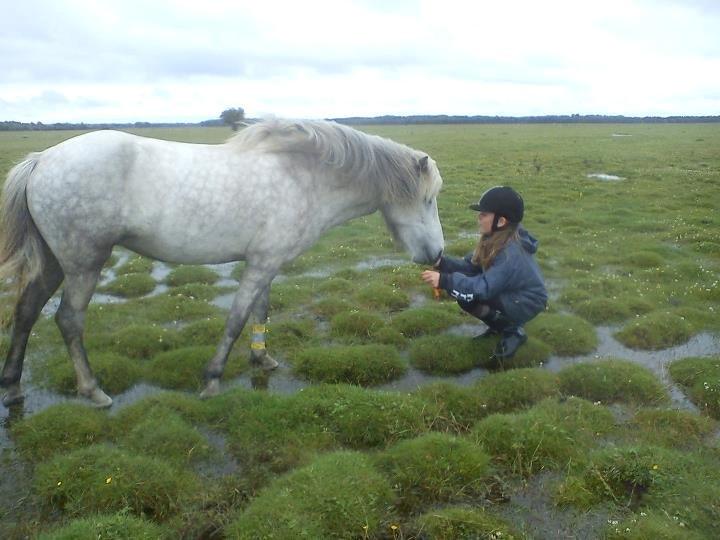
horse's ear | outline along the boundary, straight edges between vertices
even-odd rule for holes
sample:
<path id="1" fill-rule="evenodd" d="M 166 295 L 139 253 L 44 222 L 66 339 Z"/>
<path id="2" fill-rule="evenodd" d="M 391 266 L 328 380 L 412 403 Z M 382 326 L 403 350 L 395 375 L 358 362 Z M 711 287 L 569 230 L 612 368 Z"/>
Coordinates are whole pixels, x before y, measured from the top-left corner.
<path id="1" fill-rule="evenodd" d="M 417 168 L 419 172 L 424 173 L 428 171 L 428 156 L 426 155 L 419 159 L 417 164 Z"/>

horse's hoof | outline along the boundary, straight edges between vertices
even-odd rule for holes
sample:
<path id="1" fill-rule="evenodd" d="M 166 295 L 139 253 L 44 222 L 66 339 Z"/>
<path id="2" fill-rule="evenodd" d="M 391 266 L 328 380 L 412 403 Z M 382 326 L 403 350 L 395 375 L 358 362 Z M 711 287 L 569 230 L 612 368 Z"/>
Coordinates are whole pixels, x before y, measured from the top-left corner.
<path id="1" fill-rule="evenodd" d="M 8 407 L 19 404 L 23 402 L 25 397 L 23 393 L 19 384 L 15 384 L 7 388 L 7 392 L 2 396 L 2 402 L 5 407 Z"/>
<path id="2" fill-rule="evenodd" d="M 112 405 L 113 401 L 103 390 L 99 388 L 95 388 L 85 396 L 92 401 L 94 408 L 107 408 Z"/>
<path id="3" fill-rule="evenodd" d="M 200 399 L 205 399 L 216 396 L 220 394 L 220 384 L 219 379 L 213 378 L 208 381 L 205 388 L 200 395 Z"/>
<path id="4" fill-rule="evenodd" d="M 260 367 L 265 371 L 271 371 L 276 369 L 280 365 L 277 361 L 269 355 L 265 355 L 262 359 L 260 363 Z"/>
<path id="5" fill-rule="evenodd" d="M 251 366 L 254 367 L 259 368 L 265 371 L 271 371 L 276 369 L 279 365 L 277 361 L 265 352 L 262 354 L 251 354 L 250 361 Z"/>

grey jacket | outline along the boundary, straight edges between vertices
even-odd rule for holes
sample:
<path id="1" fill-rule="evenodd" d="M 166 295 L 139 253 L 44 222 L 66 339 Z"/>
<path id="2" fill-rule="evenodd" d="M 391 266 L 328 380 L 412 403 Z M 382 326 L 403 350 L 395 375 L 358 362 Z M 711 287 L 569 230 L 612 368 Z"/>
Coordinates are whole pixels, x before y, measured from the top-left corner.
<path id="1" fill-rule="evenodd" d="M 440 273 L 440 287 L 460 302 L 491 301 L 509 318 L 518 324 L 524 324 L 546 308 L 547 293 L 541 272 L 533 256 L 537 252 L 538 241 L 521 226 L 518 230 L 520 241 L 511 241 L 500 252 L 486 271 L 471 262 L 471 254 L 462 259 L 443 256 L 438 266 Z"/>

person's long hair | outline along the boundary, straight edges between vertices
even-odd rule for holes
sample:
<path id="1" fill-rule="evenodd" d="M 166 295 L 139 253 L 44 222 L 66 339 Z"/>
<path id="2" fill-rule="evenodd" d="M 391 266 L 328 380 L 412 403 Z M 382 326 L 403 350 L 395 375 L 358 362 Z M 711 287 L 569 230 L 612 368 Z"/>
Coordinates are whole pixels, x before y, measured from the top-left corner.
<path id="1" fill-rule="evenodd" d="M 495 258 L 510 241 L 519 240 L 518 232 L 519 224 L 508 224 L 507 226 L 488 235 L 481 235 L 472 258 L 472 263 L 480 266 L 486 271 L 492 265 Z"/>

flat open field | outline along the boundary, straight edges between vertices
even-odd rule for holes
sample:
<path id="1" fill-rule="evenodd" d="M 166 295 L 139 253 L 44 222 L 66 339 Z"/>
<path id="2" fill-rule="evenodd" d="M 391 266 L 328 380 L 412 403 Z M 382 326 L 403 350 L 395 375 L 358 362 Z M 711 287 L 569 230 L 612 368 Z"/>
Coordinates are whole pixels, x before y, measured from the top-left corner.
<path id="1" fill-rule="evenodd" d="M 0 538 L 107 538 L 716 538 L 720 512 L 720 127 L 716 124 L 371 126 L 362 129 L 428 152 L 437 162 L 445 182 L 438 203 L 448 254 L 462 255 L 473 249 L 477 236 L 475 214 L 466 207 L 494 184 L 512 185 L 526 202 L 525 226 L 541 241 L 538 258 L 551 294 L 548 310 L 527 325 L 529 340 L 514 359 L 501 366 L 488 361 L 494 342 L 471 340 L 483 328 L 446 297 L 437 302 L 418 277 L 422 269 L 394 246 L 378 214 L 336 228 L 279 275 L 273 287 L 267 343 L 281 368 L 269 375 L 250 368 L 248 331 L 238 340 L 224 380 L 224 395 L 204 402 L 197 399 L 203 369 L 219 337 L 243 263 L 200 267 L 165 265 L 118 248 L 109 262 L 87 317 L 86 344 L 101 385 L 116 401 L 110 411 L 96 411 L 74 396 L 73 370 L 52 317 L 58 298 L 50 300 L 30 339 L 23 380 L 28 398 L 23 406 L 0 410 Z M 0 178 L 28 152 L 42 150 L 79 132 L 0 132 Z M 131 129 L 140 135 L 191 142 L 220 143 L 232 134 L 223 128 Z M 9 285 L 0 283 L 0 313 L 10 313 Z M 0 330 L 0 353 L 5 357 L 8 329 Z"/>

